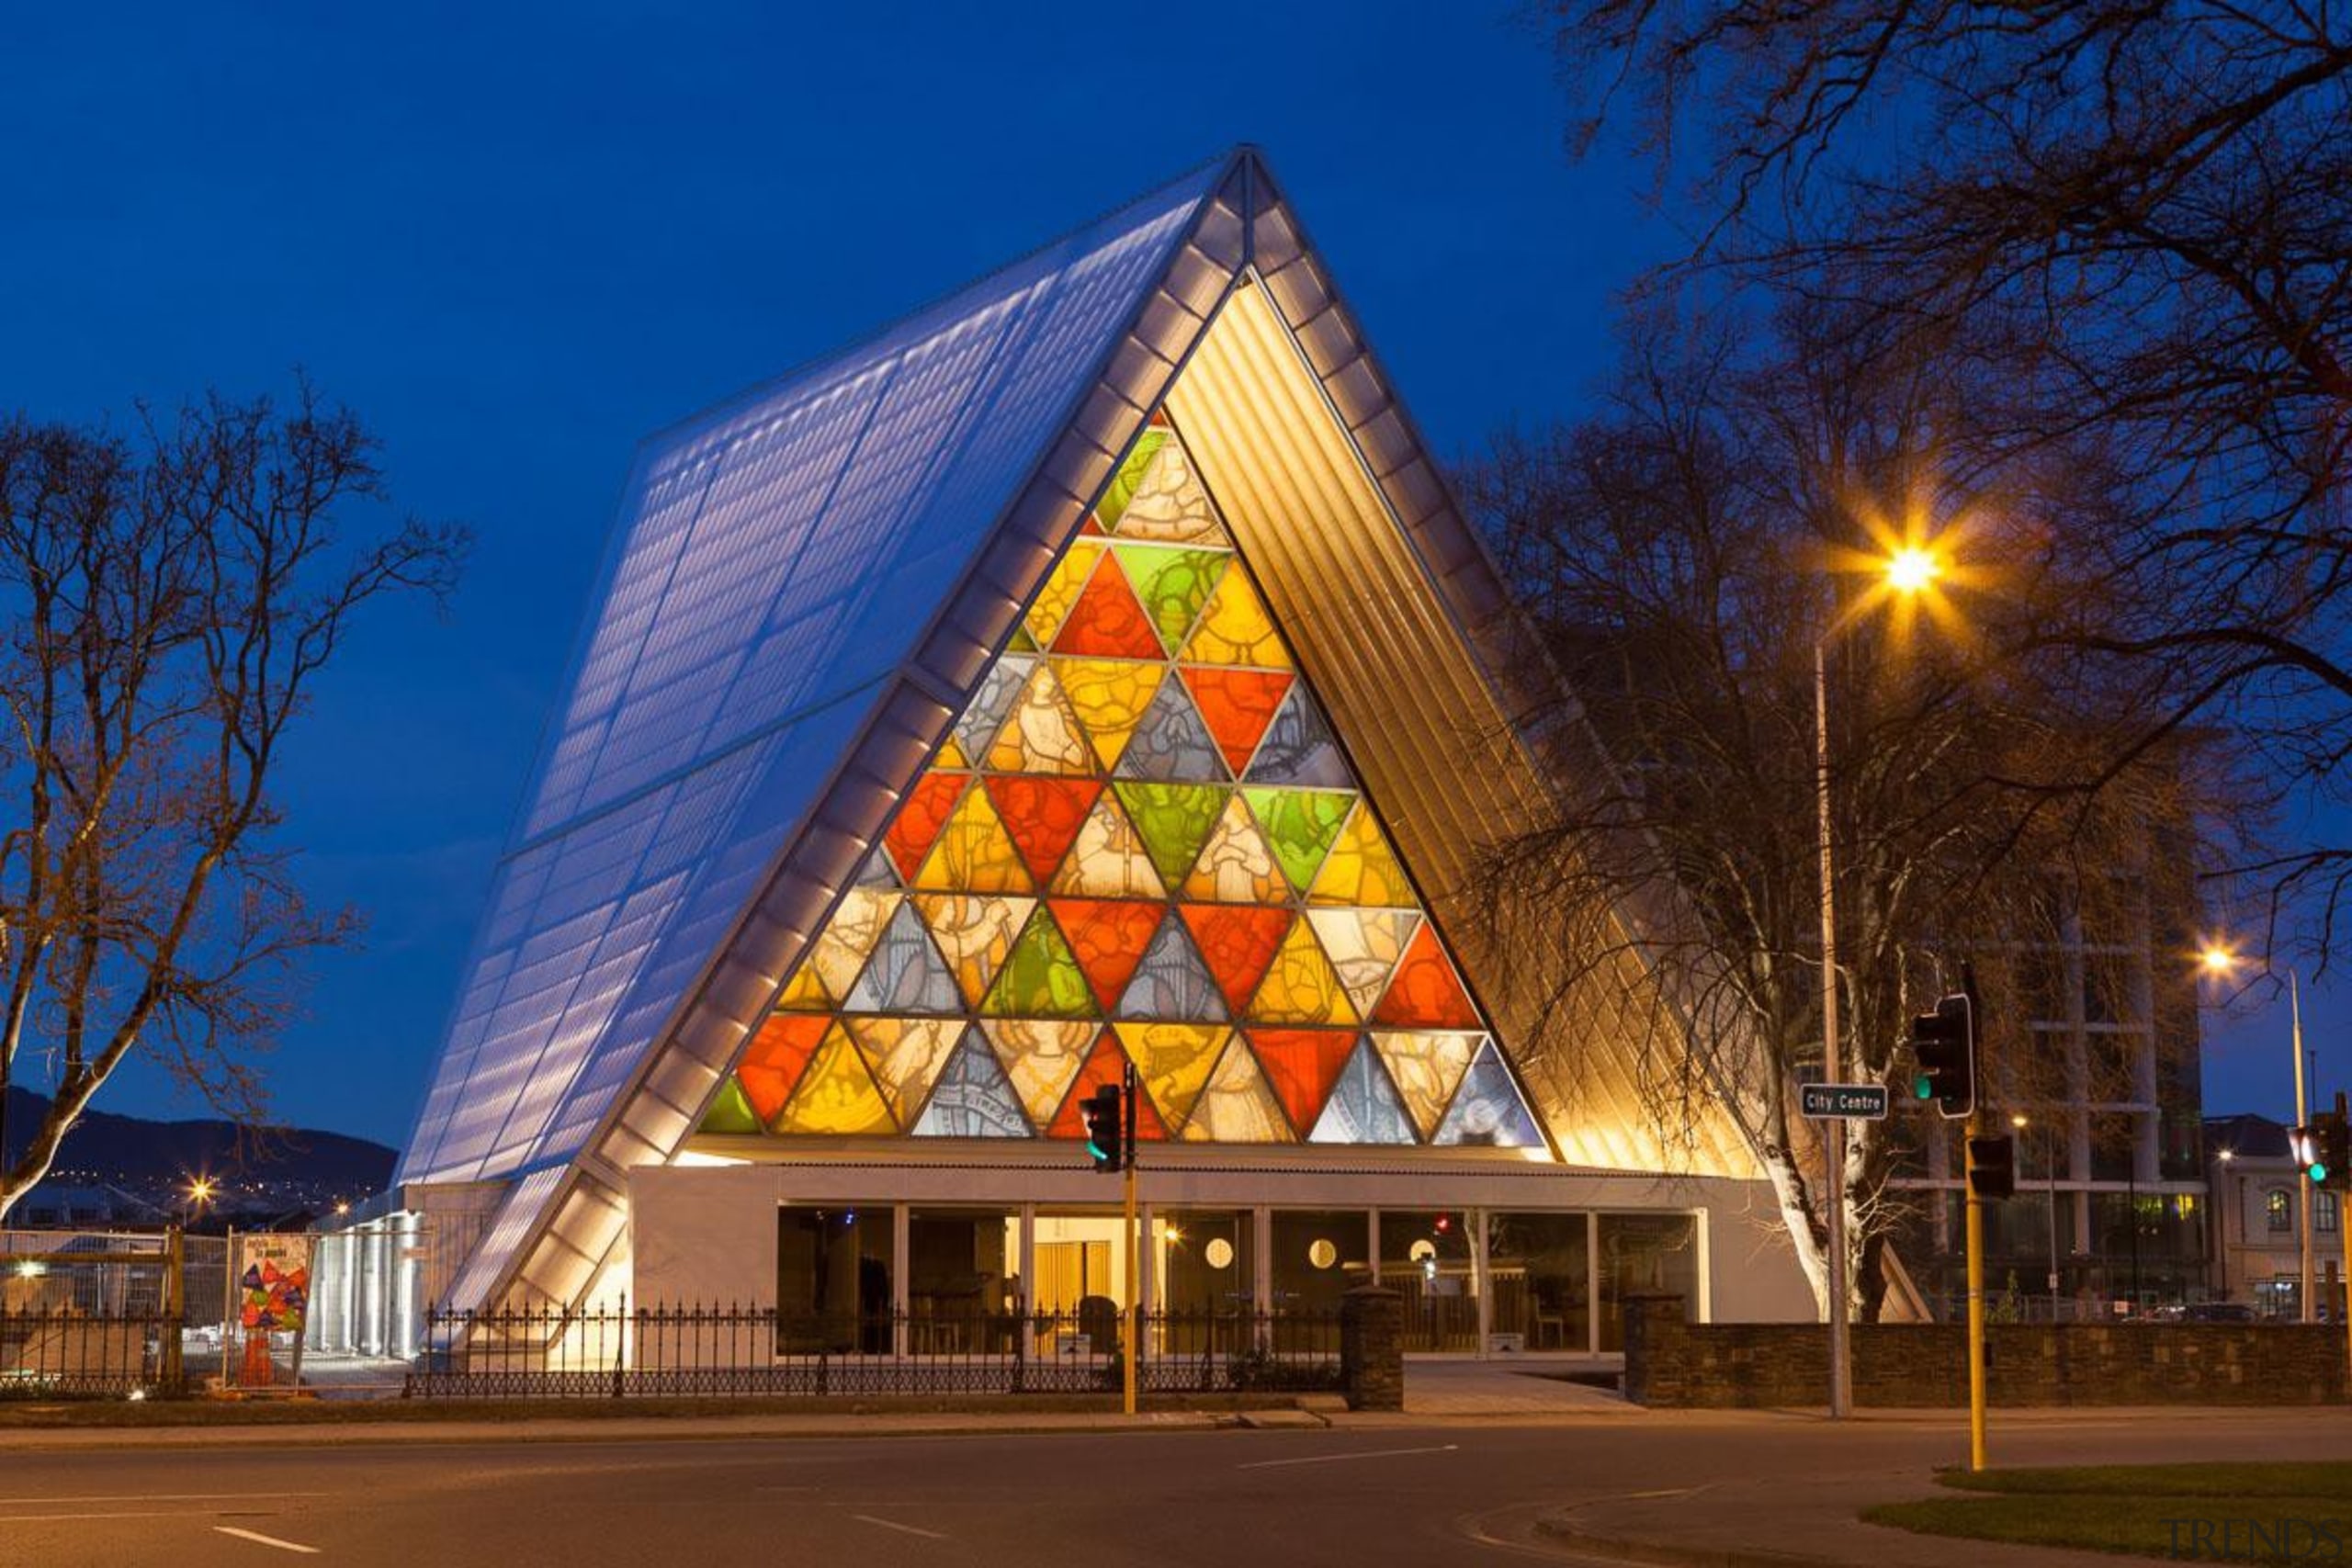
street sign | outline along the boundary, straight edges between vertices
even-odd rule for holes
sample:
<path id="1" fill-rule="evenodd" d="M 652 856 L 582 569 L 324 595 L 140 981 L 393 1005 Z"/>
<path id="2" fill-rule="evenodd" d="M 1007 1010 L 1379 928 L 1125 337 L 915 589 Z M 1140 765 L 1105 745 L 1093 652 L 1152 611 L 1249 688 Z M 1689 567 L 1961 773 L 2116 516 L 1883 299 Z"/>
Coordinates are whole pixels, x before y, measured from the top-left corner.
<path id="1" fill-rule="evenodd" d="M 1805 1118 L 1826 1120 L 1884 1120 L 1888 1113 L 1889 1093 L 1884 1085 L 1821 1083 L 1801 1085 L 1801 1111 Z"/>

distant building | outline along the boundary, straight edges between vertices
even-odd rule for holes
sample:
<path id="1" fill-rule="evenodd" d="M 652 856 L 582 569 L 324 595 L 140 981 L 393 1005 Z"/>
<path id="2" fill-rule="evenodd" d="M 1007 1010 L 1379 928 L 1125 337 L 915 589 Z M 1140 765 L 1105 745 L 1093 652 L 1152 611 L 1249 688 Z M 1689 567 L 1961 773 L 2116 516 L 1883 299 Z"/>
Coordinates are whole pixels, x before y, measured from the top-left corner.
<path id="1" fill-rule="evenodd" d="M 2220 1299 L 2248 1303 L 2261 1319 L 2301 1318 L 2301 1245 L 2299 1207 L 2305 1189 L 2286 1125 L 2257 1114 L 2212 1117 L 2204 1122 L 2208 1179 L 2212 1194 L 2211 1237 L 2213 1291 Z M 2344 1302 L 2342 1214 L 2339 1193 L 2312 1189 L 2313 1292 L 2323 1314 Z"/>

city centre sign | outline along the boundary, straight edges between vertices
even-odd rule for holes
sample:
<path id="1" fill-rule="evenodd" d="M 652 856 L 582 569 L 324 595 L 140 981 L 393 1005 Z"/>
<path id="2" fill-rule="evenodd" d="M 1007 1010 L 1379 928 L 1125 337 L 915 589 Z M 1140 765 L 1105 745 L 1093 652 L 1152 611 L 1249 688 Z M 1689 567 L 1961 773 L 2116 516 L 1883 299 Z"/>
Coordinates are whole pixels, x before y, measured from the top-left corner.
<path id="1" fill-rule="evenodd" d="M 1809 1119 L 1834 1120 L 1884 1120 L 1889 1111 L 1889 1092 L 1884 1085 L 1859 1084 L 1809 1083 L 1801 1086 L 1801 1114 Z"/>

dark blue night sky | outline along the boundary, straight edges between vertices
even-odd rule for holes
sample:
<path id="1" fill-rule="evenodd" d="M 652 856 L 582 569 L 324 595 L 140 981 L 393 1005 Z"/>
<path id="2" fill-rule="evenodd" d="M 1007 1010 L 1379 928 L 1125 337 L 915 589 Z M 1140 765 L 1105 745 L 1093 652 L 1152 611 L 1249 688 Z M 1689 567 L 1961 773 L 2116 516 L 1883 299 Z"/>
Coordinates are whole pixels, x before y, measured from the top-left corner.
<path id="1" fill-rule="evenodd" d="M 402 507 L 475 526 L 479 551 L 449 621 L 408 607 L 377 616 L 325 684 L 286 789 L 316 894 L 370 912 L 367 950 L 319 963 L 309 1021 L 285 1041 L 270 1071 L 284 1118 L 399 1142 L 416 1110 L 478 909 L 563 669 L 634 442 L 686 413 L 868 330 L 1240 140 L 1263 145 L 1432 440 L 1451 456 L 1498 425 L 1569 414 L 1609 357 L 1615 292 L 1677 245 L 1677 226 L 1639 201 L 1648 171 L 1626 161 L 1567 162 L 1551 60 L 1510 6 L 1360 3 L 1218 11 L 1031 4 L 1006 7 L 573 5 L 532 15 L 431 3 L 365 9 L 170 5 L 19 9 L 0 45 L 0 138 L 10 169 L 0 244 L 0 401 L 49 420 L 122 419 L 134 399 L 286 391 L 297 366 L 378 428 Z M 2211 1109 L 2284 1108 L 2284 1007 L 2218 1037 L 2207 1068 Z M 111 1109 L 186 1115 L 193 1110 L 150 1069 L 110 1090 Z"/>

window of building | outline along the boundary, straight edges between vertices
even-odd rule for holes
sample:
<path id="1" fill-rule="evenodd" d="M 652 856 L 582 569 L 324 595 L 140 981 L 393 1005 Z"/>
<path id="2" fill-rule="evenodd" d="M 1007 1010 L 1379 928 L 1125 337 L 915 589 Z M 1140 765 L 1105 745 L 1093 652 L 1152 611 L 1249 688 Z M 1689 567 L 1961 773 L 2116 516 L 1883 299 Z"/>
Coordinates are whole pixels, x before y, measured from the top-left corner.
<path id="1" fill-rule="evenodd" d="M 1697 1311 L 1696 1227 L 1691 1216 L 1679 1214 L 1604 1214 L 1599 1218 L 1600 1303 L 1600 1348 L 1605 1352 L 1623 1349 L 1623 1305 L 1628 1295 L 1677 1294 L 1683 1300 L 1685 1318 L 1695 1318 Z"/>
<path id="2" fill-rule="evenodd" d="M 1366 1280 L 1370 1274 L 1368 1214 L 1362 1211 L 1276 1211 L 1271 1218 L 1272 1284 L 1274 1310 L 1279 1313 L 1337 1314 L 1346 1291 Z"/>
<path id="3" fill-rule="evenodd" d="M 1471 1228 L 1467 1212 L 1384 1210 L 1380 1215 L 1380 1282 L 1401 1294 L 1401 1325 L 1405 1347 L 1409 1351 L 1470 1351 L 1477 1348 L 1478 1314 Z"/>
<path id="4" fill-rule="evenodd" d="M 785 1354 L 814 1351 L 884 1353 L 891 1348 L 893 1215 L 889 1205 L 845 1204 L 822 1207 L 786 1207 L 780 1211 L 778 1243 L 778 1349 Z"/>
<path id="5" fill-rule="evenodd" d="M 1491 1320 L 1494 1333 L 1518 1335 L 1528 1350 L 1584 1350 L 1590 1332 L 1590 1279 L 1586 1215 L 1579 1213 L 1495 1213 L 1488 1216 L 1488 1268 L 1494 1298 Z"/>
<path id="6" fill-rule="evenodd" d="M 2292 1229 L 2291 1198 L 2285 1190 L 2273 1188 L 2265 1192 L 2265 1205 L 2267 1228 L 2271 1233 L 2285 1233 Z"/>
<path id="7" fill-rule="evenodd" d="M 2313 1224 L 2316 1230 L 2323 1233 L 2335 1234 L 2338 1227 L 2339 1203 L 2338 1195 L 2332 1191 L 2321 1190 L 2314 1193 Z"/>

